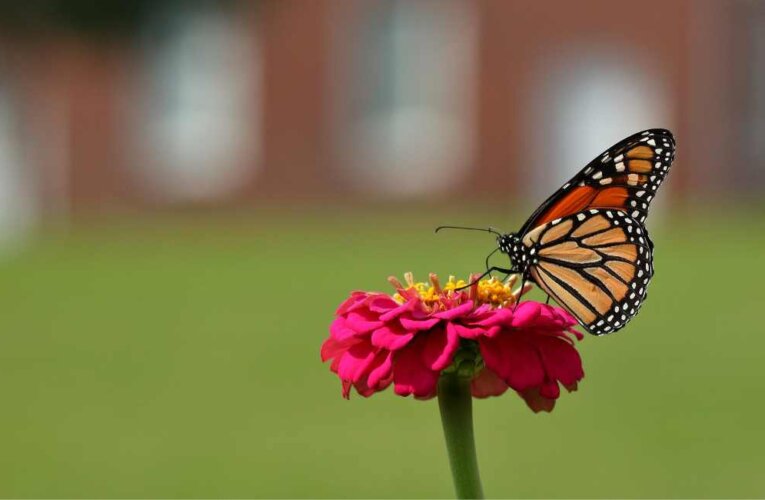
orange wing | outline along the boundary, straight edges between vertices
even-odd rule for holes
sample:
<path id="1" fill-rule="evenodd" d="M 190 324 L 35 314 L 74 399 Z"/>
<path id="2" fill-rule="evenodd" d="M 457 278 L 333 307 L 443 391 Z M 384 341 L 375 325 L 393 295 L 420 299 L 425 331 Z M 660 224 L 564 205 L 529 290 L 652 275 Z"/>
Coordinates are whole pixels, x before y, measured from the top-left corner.
<path id="1" fill-rule="evenodd" d="M 645 221 L 650 203 L 660 185 L 663 181 L 674 158 L 675 141 L 670 131 L 662 129 L 651 129 L 636 134 L 615 145 L 594 160 L 540 206 L 524 225 L 519 234 L 525 234 L 535 228 L 553 220 L 590 209 L 610 209 L 624 211 L 637 221 L 641 223 Z"/>
<path id="2" fill-rule="evenodd" d="M 648 284 L 653 274 L 652 259 L 652 244 L 643 225 L 621 210 L 601 209 L 588 209 L 541 225 L 524 236 L 522 240 L 532 258 L 529 271 L 534 281 L 557 302 L 575 316 L 584 327 L 593 334 L 600 335 L 617 331 L 636 315 L 646 296 Z"/>

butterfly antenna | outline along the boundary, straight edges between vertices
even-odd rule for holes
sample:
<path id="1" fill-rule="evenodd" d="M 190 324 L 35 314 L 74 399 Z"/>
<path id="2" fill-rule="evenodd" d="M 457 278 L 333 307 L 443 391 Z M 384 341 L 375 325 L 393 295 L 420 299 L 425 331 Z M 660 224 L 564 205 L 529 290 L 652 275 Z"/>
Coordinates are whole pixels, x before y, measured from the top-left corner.
<path id="1" fill-rule="evenodd" d="M 469 230 L 487 232 L 494 234 L 498 236 L 503 236 L 500 232 L 495 229 L 491 227 L 487 228 L 479 228 L 473 227 L 457 226 L 445 225 L 443 226 L 439 226 L 435 229 L 435 233 L 437 233 L 443 229 L 448 229 Z"/>

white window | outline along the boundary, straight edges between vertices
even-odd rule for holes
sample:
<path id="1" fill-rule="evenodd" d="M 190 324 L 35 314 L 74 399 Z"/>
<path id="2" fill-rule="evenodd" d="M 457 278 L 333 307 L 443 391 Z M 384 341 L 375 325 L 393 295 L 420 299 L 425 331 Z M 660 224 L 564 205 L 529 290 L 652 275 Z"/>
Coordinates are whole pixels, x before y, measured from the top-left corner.
<path id="1" fill-rule="evenodd" d="M 629 135 L 648 128 L 671 128 L 673 112 L 662 75 L 647 61 L 623 46 L 619 51 L 610 52 L 583 45 L 567 50 L 555 57 L 541 59 L 534 76 L 527 128 L 530 158 L 522 164 L 525 170 L 519 178 L 532 179 L 531 191 L 540 202 L 564 183 L 604 150 Z"/>
<path id="2" fill-rule="evenodd" d="M 746 33 L 745 38 L 747 45 L 743 53 L 746 57 L 739 57 L 739 72 L 746 75 L 746 90 L 742 100 L 746 105 L 742 107 L 744 113 L 742 138 L 744 145 L 744 153 L 740 155 L 740 162 L 737 187 L 744 190 L 761 189 L 765 187 L 765 122 L 765 64 L 765 7 L 760 3 L 744 3 L 738 7 L 745 12 L 746 20 L 742 32 Z"/>
<path id="3" fill-rule="evenodd" d="M 215 3 L 200 3 L 168 13 L 157 12 L 145 36 L 146 80 L 140 100 L 142 104 L 136 123 L 142 155 L 135 163 L 151 192 L 159 197 L 182 200 L 200 200 L 221 198 L 231 194 L 252 176 L 260 151 L 259 54 L 253 34 L 254 24 L 232 10 L 226 10 Z"/>
<path id="4" fill-rule="evenodd" d="M 416 2 L 397 0 L 362 4 L 358 32 L 336 43 L 335 50 L 348 59 L 351 85 L 342 87 L 334 97 L 337 117 L 336 142 L 341 162 L 346 168 L 345 175 L 357 190 L 386 195 L 409 196 L 439 191 L 453 186 L 461 180 L 472 161 L 474 144 L 473 85 L 476 60 L 476 16 L 473 3 L 466 0 L 425 0 Z"/>
<path id="5" fill-rule="evenodd" d="M 22 243 L 29 234 L 37 220 L 39 205 L 38 193 L 35 184 L 35 178 L 31 176 L 29 170 L 24 168 L 24 161 L 18 127 L 17 114 L 14 109 L 12 97 L 2 85 L 0 85 L 0 255 L 9 252 Z"/>

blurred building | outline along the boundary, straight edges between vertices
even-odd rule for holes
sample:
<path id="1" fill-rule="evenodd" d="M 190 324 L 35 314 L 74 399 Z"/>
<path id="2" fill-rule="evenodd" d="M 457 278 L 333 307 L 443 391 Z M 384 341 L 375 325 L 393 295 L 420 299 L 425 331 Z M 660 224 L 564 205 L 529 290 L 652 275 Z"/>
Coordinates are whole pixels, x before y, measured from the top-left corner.
<path id="1" fill-rule="evenodd" d="M 630 133 L 649 127 L 671 127 L 679 138 L 678 161 L 668 186 L 676 200 L 702 193 L 763 193 L 765 178 L 765 4 L 754 1 L 676 0 L 635 3 L 588 0 L 578 2 L 481 0 L 266 0 L 258 2 L 146 2 L 132 29 L 93 33 L 58 25 L 6 31 L 0 42 L 0 232 L 19 230 L 42 220 L 68 218 L 73 214 L 133 207 L 372 198 L 422 199 L 449 195 L 449 199 L 538 198 L 558 185 L 606 147 Z"/>

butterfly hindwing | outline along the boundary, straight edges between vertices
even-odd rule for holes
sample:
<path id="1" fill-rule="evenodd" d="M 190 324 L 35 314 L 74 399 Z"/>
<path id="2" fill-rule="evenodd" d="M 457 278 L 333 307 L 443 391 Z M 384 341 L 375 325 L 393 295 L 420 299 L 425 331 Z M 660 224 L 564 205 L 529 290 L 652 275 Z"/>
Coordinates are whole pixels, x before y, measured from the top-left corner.
<path id="1" fill-rule="evenodd" d="M 640 223 L 644 222 L 650 204 L 659 186 L 663 181 L 674 158 L 675 142 L 673 135 L 666 129 L 650 129 L 633 135 L 619 142 L 597 157 L 539 207 L 524 225 L 519 234 L 523 235 L 537 227 L 553 220 L 590 209 L 608 209 L 624 211 Z"/>
<path id="2" fill-rule="evenodd" d="M 645 298 L 648 284 L 653 274 L 652 259 L 653 246 L 642 223 L 623 210 L 601 209 L 590 209 L 547 222 L 524 235 L 522 242 L 530 259 L 529 274 L 539 286 L 572 314 L 591 333 L 600 335 L 613 332 L 621 328 L 636 314 Z"/>

